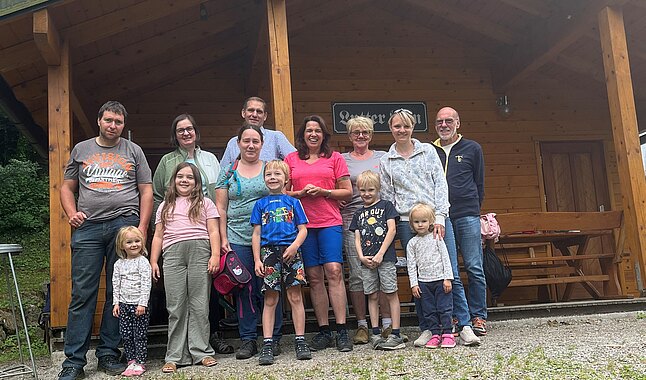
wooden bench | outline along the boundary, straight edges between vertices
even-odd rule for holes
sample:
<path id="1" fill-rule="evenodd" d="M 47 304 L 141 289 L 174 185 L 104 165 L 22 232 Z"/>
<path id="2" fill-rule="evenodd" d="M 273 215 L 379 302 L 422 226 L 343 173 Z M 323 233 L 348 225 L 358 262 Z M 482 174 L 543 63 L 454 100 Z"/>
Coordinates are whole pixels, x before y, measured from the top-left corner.
<path id="1" fill-rule="evenodd" d="M 491 240 L 486 243 L 493 247 L 502 261 L 506 259 L 512 271 L 512 280 L 508 287 L 519 287 L 534 286 L 547 287 L 550 300 L 565 301 L 571 298 L 575 283 L 579 283 L 595 299 L 623 297 L 618 274 L 618 264 L 622 261 L 623 249 L 623 215 L 621 211 L 608 212 L 526 212 L 498 214 L 497 219 L 502 231 L 499 241 L 494 244 Z M 519 249 L 532 253 L 539 248 L 541 255 L 518 254 Z M 513 251 L 517 253 L 508 255 L 504 253 Z"/>

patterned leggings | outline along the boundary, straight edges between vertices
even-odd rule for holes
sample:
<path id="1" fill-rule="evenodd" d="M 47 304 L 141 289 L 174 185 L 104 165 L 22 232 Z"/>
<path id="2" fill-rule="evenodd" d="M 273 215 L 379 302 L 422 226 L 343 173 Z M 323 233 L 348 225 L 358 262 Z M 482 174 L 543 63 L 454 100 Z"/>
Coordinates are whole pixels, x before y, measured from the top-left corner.
<path id="1" fill-rule="evenodd" d="M 147 357 L 147 335 L 150 316 L 149 307 L 146 307 L 146 312 L 140 316 L 135 315 L 137 305 L 119 303 L 119 331 L 122 338 L 127 361 L 136 360 L 138 363 L 145 364 Z"/>

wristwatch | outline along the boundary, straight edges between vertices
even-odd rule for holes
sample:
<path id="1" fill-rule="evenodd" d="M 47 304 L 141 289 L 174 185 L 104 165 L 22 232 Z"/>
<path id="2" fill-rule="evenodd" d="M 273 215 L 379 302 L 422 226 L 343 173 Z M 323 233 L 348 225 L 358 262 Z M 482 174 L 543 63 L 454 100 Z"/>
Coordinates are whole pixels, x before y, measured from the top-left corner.
<path id="1" fill-rule="evenodd" d="M 331 196 L 332 192 L 333 191 L 328 189 L 327 192 L 326 196 L 324 197 L 329 198 Z"/>

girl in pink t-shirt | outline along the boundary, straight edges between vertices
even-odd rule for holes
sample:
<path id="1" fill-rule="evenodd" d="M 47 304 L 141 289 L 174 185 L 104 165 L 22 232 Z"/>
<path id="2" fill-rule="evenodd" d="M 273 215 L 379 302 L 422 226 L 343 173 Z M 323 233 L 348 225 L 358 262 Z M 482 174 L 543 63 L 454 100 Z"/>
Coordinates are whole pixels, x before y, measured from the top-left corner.
<path id="1" fill-rule="evenodd" d="M 290 168 L 290 181 L 286 187 L 288 195 L 300 199 L 309 221 L 307 238 L 301 247 L 303 260 L 308 280 L 310 284 L 312 302 L 319 327 L 319 332 L 313 339 L 310 345 L 314 350 L 321 350 L 335 344 L 329 325 L 328 309 L 331 302 L 337 325 L 336 348 L 343 352 L 352 351 L 352 343 L 348 336 L 346 325 L 346 293 L 343 279 L 342 254 L 342 219 L 337 201 L 349 201 L 352 196 L 352 189 L 347 166 L 343 158 L 338 152 L 334 152 L 329 145 L 330 134 L 321 116 L 313 115 L 305 118 L 296 135 L 295 143 L 297 151 L 288 155 L 285 159 Z M 324 278 L 327 278 L 329 290 L 325 288 Z"/>
<path id="2" fill-rule="evenodd" d="M 197 364 L 212 366 L 217 363 L 213 357 L 215 353 L 209 342 L 209 331 L 208 308 L 211 275 L 219 269 L 219 253 L 220 241 L 218 225 L 219 214 L 213 202 L 203 196 L 200 170 L 192 163 L 184 162 L 179 164 L 173 174 L 173 179 L 157 212 L 155 222 L 156 226 L 151 251 L 151 263 L 153 278 L 156 282 L 160 278 L 159 257 L 163 256 L 163 268 L 167 310 L 169 314 L 167 351 L 162 371 L 166 373 L 175 372 L 177 366 Z"/>

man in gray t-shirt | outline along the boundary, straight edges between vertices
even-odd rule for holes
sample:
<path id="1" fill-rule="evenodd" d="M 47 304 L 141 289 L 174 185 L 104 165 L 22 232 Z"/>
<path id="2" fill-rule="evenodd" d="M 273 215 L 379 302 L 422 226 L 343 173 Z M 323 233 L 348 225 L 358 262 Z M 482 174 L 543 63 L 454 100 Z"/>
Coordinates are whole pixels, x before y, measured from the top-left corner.
<path id="1" fill-rule="evenodd" d="M 113 375 L 120 375 L 127 367 L 120 362 L 121 353 L 118 348 L 120 341 L 118 319 L 112 315 L 112 271 L 116 261 L 115 242 L 116 235 L 121 227 L 130 225 L 138 227 L 145 236 L 151 216 L 153 204 L 151 171 L 141 148 L 130 141 L 120 137 L 125 125 L 127 114 L 124 106 L 115 101 L 109 101 L 102 106 L 98 114 L 99 136 L 79 143 L 73 149 L 65 170 L 64 181 L 60 191 L 61 203 L 69 219 L 70 225 L 75 228 L 71 241 L 72 255 L 71 259 L 72 297 L 69 308 L 64 350 L 66 357 L 58 380 L 71 380 L 83 377 L 98 292 L 101 272 L 105 261 L 106 283 L 106 293 L 100 330 L 100 339 L 96 351 L 98 370 Z M 78 191 L 78 204 L 74 199 Z"/>

